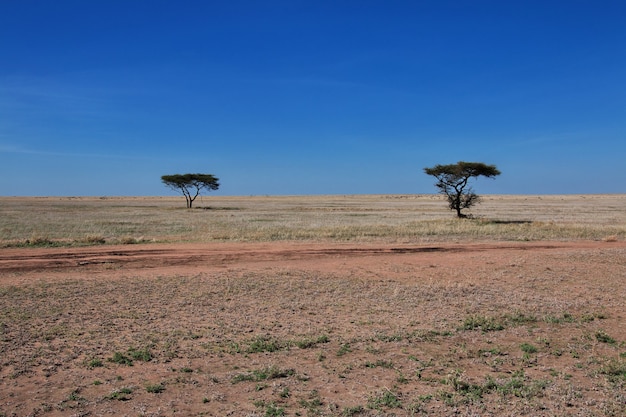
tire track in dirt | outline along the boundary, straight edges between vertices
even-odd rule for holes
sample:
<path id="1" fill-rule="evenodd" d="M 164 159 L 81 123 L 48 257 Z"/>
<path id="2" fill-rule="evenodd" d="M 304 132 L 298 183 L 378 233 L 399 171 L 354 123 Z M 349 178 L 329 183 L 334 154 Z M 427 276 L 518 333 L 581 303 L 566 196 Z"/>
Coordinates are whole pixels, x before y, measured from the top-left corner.
<path id="1" fill-rule="evenodd" d="M 244 265 L 249 263 L 298 261 L 340 257 L 349 258 L 414 254 L 491 252 L 504 250 L 535 251 L 545 251 L 559 249 L 591 249 L 604 246 L 619 247 L 626 246 L 625 242 L 546 242 L 453 244 L 445 243 L 434 245 L 380 245 L 368 244 L 358 245 L 314 243 L 296 244 L 277 242 L 262 244 L 239 243 L 235 244 L 192 244 L 154 245 L 129 246 L 109 246 L 82 248 L 67 248 L 5 249 L 0 252 L 0 275 L 6 273 L 21 273 L 35 271 L 74 269 L 106 264 L 123 266 L 128 269 L 137 269 L 176 266 L 194 266 L 209 265 L 213 266 Z"/>

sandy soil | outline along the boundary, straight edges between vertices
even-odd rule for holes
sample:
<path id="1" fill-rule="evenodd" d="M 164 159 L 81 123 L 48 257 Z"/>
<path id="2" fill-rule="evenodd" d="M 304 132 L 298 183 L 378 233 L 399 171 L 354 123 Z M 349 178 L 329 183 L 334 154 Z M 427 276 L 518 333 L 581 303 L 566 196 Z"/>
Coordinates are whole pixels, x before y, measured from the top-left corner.
<path id="1" fill-rule="evenodd" d="M 0 255 L 0 416 L 201 415 L 213 416 L 294 415 L 546 415 L 626 415 L 626 309 L 626 243 L 587 241 L 408 245 L 284 243 L 229 243 L 193 245 L 136 245 L 41 249 L 2 249 Z"/>

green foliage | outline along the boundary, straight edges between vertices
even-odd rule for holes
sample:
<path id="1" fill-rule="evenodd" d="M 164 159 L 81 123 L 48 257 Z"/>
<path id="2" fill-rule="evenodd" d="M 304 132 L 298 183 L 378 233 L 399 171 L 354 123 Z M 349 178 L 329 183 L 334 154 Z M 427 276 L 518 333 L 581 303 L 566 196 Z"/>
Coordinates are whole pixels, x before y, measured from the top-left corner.
<path id="1" fill-rule="evenodd" d="M 111 362 L 123 365 L 133 366 L 133 360 L 137 360 L 141 361 L 148 362 L 152 359 L 152 355 L 147 347 L 146 348 L 139 350 L 133 348 L 129 348 L 126 354 L 116 351 L 111 358 L 107 359 Z"/>
<path id="2" fill-rule="evenodd" d="M 192 208 L 192 204 L 203 189 L 212 190 L 217 190 L 219 187 L 219 179 L 211 174 L 198 174 L 185 174 L 163 175 L 161 178 L 162 182 L 168 187 L 173 190 L 179 192 L 185 196 L 187 208 Z"/>
<path id="3" fill-rule="evenodd" d="M 345 343 L 341 345 L 337 353 L 337 356 L 342 356 L 350 352 L 351 352 L 351 348 L 349 344 L 347 343 Z"/>
<path id="4" fill-rule="evenodd" d="M 94 358 L 86 362 L 86 366 L 90 369 L 91 369 L 104 366 L 102 360 L 101 360 L 97 358 Z"/>
<path id="5" fill-rule="evenodd" d="M 365 363 L 365 367 L 370 368 L 382 367 L 388 369 L 393 369 L 394 367 L 393 363 L 391 361 L 381 360 L 380 359 L 374 362 L 367 362 Z"/>
<path id="6" fill-rule="evenodd" d="M 626 383 L 626 361 L 618 359 L 611 359 L 602 365 L 600 369 L 599 373 L 606 376 L 609 381 L 613 383 L 620 383 L 618 382 Z"/>
<path id="7" fill-rule="evenodd" d="M 391 408 L 398 408 L 403 407 L 398 395 L 393 392 L 389 390 L 385 390 L 385 391 L 379 394 L 369 397 L 367 404 L 368 408 L 373 409 L 380 410 L 384 407 Z"/>
<path id="8" fill-rule="evenodd" d="M 110 400 L 127 401 L 131 399 L 131 395 L 133 391 L 131 388 L 127 387 L 116 390 L 112 392 L 112 393 L 105 397 L 105 398 Z"/>
<path id="9" fill-rule="evenodd" d="M 146 385 L 146 391 L 150 393 L 160 393 L 164 391 L 165 391 L 165 387 L 163 384 L 159 383 L 155 384 L 150 384 Z"/>
<path id="10" fill-rule="evenodd" d="M 285 414 L 285 409 L 282 407 L 280 407 L 273 403 L 270 403 L 266 405 L 264 416 L 269 417 L 277 417 L 284 416 Z"/>
<path id="11" fill-rule="evenodd" d="M 300 406 L 307 410 L 308 415 L 312 416 L 321 414 L 320 407 L 322 407 L 323 403 L 317 390 L 313 390 L 310 394 L 308 400 L 302 398 L 299 402 Z"/>
<path id="12" fill-rule="evenodd" d="M 615 344 L 617 343 L 615 339 L 608 335 L 605 331 L 601 330 L 598 330 L 595 335 L 595 337 L 598 342 L 610 344 Z"/>
<path id="13" fill-rule="evenodd" d="M 495 379 L 489 376 L 483 384 L 472 383 L 461 379 L 461 371 L 456 371 L 447 378 L 446 382 L 453 387 L 455 394 L 460 396 L 464 399 L 474 402 L 480 400 L 484 395 L 495 392 L 503 396 L 513 396 L 523 398 L 531 398 L 541 396 L 543 391 L 548 386 L 548 381 L 542 380 L 537 380 L 531 381 L 527 379 L 522 371 L 517 372 L 507 379 Z M 445 393 L 444 400 L 449 406 L 455 404 L 454 396 L 449 393 Z"/>
<path id="14" fill-rule="evenodd" d="M 359 406 L 348 407 L 343 410 L 341 414 L 342 417 L 351 417 L 361 413 L 365 410 L 364 409 L 363 407 L 359 405 Z"/>
<path id="15" fill-rule="evenodd" d="M 149 362 L 152 358 L 152 355 L 148 348 L 146 348 L 139 350 L 132 348 L 131 347 L 128 351 L 129 354 L 132 359 L 141 361 L 145 362 Z"/>
<path id="16" fill-rule="evenodd" d="M 535 316 L 526 314 L 521 312 L 516 312 L 512 314 L 508 314 L 504 316 L 504 320 L 511 325 L 515 326 L 519 326 L 532 323 L 536 323 L 537 319 Z"/>
<path id="17" fill-rule="evenodd" d="M 314 347 L 320 344 L 328 343 L 330 340 L 328 336 L 324 335 L 320 336 L 316 339 L 306 338 L 295 342 L 296 346 L 301 349 L 305 349 Z"/>
<path id="18" fill-rule="evenodd" d="M 470 316 L 465 319 L 462 326 L 462 330 L 475 330 L 479 329 L 484 332 L 495 331 L 499 331 L 504 329 L 504 325 L 501 321 L 491 317 L 477 316 Z"/>
<path id="19" fill-rule="evenodd" d="M 575 317 L 573 316 L 569 313 L 565 312 L 561 316 L 557 316 L 549 315 L 544 318 L 544 321 L 547 323 L 557 324 L 566 323 L 571 323 L 576 321 Z"/>
<path id="20" fill-rule="evenodd" d="M 124 354 L 116 351 L 110 359 L 109 357 L 109 361 L 115 363 L 123 365 L 132 366 L 133 362 L 131 358 L 130 358 Z"/>
<path id="21" fill-rule="evenodd" d="M 480 200 L 479 196 L 475 194 L 468 184 L 469 179 L 481 176 L 492 178 L 501 174 L 495 165 L 487 165 L 483 163 L 459 161 L 458 163 L 424 168 L 424 172 L 428 175 L 434 176 L 438 181 L 434 184 L 439 190 L 439 192 L 447 197 L 450 209 L 455 210 L 459 218 L 467 217 L 462 212 L 463 209 L 470 208 Z"/>
<path id="22" fill-rule="evenodd" d="M 533 345 L 526 343 L 522 343 L 520 346 L 520 348 L 523 352 L 528 354 L 537 353 L 538 349 Z"/>
<path id="23" fill-rule="evenodd" d="M 275 339 L 266 337 L 258 337 L 251 341 L 247 350 L 245 351 L 248 353 L 274 352 L 275 352 L 285 347 L 285 345 L 279 341 Z"/>
<path id="24" fill-rule="evenodd" d="M 238 374 L 233 377 L 231 381 L 233 384 L 236 383 L 246 381 L 260 381 L 272 379 L 282 378 L 286 378 L 295 374 L 295 369 L 281 369 L 275 366 L 271 366 L 264 368 L 260 369 L 247 373 Z"/>

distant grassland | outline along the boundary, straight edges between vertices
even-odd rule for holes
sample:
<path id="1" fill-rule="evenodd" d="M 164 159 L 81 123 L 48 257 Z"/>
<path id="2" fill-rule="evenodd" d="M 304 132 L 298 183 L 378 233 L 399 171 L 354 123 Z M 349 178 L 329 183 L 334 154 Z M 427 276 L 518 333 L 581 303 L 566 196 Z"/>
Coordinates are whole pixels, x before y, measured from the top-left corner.
<path id="1" fill-rule="evenodd" d="M 82 245 L 157 242 L 201 242 L 234 241 L 257 242 L 283 240 L 382 242 L 412 243 L 439 241 L 469 241 L 492 240 L 515 241 L 550 240 L 622 240 L 626 238 L 626 194 L 610 195 L 488 195 L 471 211 L 473 219 L 458 220 L 440 195 L 260 196 L 238 197 L 204 196 L 195 201 L 196 208 L 187 210 L 183 197 L 0 197 L 0 247 Z"/>

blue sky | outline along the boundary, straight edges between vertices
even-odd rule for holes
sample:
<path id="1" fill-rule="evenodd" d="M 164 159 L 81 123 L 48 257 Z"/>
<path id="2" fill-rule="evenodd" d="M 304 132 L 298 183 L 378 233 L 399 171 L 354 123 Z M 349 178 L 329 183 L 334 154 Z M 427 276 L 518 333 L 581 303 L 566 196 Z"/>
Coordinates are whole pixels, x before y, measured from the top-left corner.
<path id="1" fill-rule="evenodd" d="M 162 174 L 197 172 L 217 175 L 222 185 L 216 195 L 435 193 L 434 180 L 423 173 L 423 167 L 466 160 L 495 164 L 503 174 L 495 180 L 479 179 L 474 186 L 479 194 L 625 193 L 626 181 L 626 2 L 620 0 L 468 1 L 322 1 L 0 0 L 0 195 L 171 195 L 159 180 Z"/>

